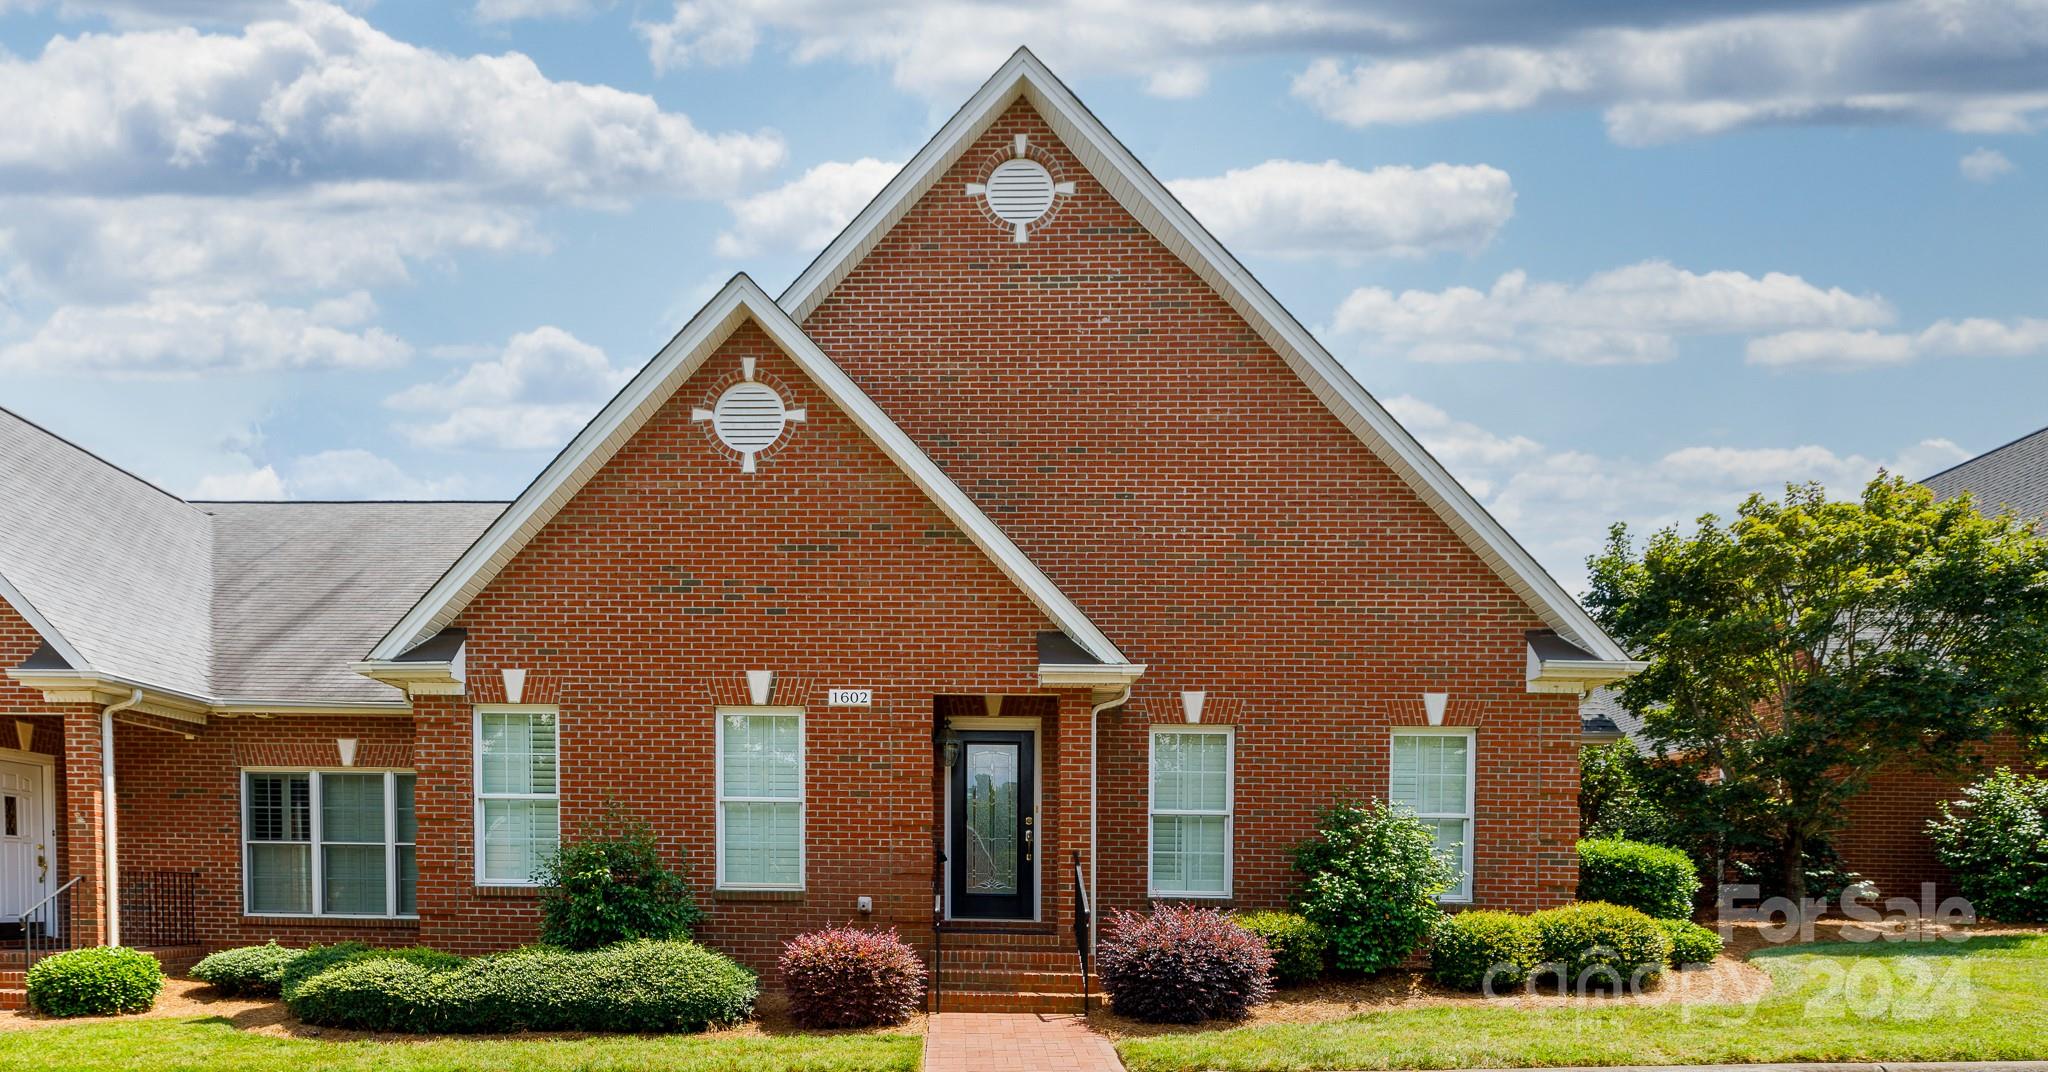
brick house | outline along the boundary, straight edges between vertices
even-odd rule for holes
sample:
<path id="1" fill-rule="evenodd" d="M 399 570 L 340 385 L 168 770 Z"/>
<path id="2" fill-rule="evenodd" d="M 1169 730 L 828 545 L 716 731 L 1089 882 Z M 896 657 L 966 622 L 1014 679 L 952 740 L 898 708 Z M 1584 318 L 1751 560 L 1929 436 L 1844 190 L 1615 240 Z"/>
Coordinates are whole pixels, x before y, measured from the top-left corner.
<path id="1" fill-rule="evenodd" d="M 762 970 L 795 932 L 844 921 L 892 925 L 929 951 L 937 921 L 985 989 L 1066 949 L 1080 891 L 1107 909 L 1171 897 L 1229 906 L 1277 906 L 1293 888 L 1288 851 L 1336 796 L 1394 797 L 1425 815 L 1466 876 L 1448 900 L 1523 910 L 1569 899 L 1576 884 L 1578 696 L 1638 669 L 1537 564 L 1161 186 L 1034 57 L 1020 50 L 778 299 L 741 275 L 725 286 L 512 503 L 186 503 L 12 416 L 0 417 L 0 728 L 21 736 L 0 753 L 0 790 L 21 809 L 0 922 L 69 882 L 69 940 L 159 942 L 160 916 L 133 893 L 192 883 L 189 939 L 203 945 L 352 938 L 480 952 L 535 937 L 534 862 L 614 803 L 654 823 L 709 909 L 701 938 Z"/>

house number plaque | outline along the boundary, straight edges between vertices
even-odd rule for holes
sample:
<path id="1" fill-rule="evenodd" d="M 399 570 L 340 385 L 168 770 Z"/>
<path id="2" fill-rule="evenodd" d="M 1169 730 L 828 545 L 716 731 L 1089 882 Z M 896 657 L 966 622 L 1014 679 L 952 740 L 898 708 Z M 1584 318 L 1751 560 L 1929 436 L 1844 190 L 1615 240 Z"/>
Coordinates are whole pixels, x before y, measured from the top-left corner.
<path id="1" fill-rule="evenodd" d="M 828 706 L 861 707 L 872 706 L 873 690 L 868 688 L 833 688 L 828 691 Z"/>

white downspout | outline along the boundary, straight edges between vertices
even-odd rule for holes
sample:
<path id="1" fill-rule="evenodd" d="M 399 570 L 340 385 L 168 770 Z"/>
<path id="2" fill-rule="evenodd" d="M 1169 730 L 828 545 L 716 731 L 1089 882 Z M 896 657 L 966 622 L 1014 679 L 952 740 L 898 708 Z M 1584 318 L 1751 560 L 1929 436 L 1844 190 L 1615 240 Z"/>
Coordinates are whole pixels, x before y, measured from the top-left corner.
<path id="1" fill-rule="evenodd" d="M 143 691 L 135 688 L 127 700 L 112 704 L 103 709 L 101 720 L 104 872 L 104 885 L 107 927 L 104 943 L 109 946 L 120 946 L 120 925 L 118 837 L 114 744 L 114 715 L 137 705 L 143 698 Z"/>
<path id="2" fill-rule="evenodd" d="M 1097 838 L 1098 820 L 1097 721 L 1101 711 L 1126 704 L 1131 696 L 1132 686 L 1126 683 L 1117 697 L 1092 707 L 1090 714 L 1090 788 L 1088 900 L 1090 911 L 1088 943 L 1091 961 L 1094 956 L 1101 908 L 1097 898 L 1097 877 L 1098 867 Z"/>

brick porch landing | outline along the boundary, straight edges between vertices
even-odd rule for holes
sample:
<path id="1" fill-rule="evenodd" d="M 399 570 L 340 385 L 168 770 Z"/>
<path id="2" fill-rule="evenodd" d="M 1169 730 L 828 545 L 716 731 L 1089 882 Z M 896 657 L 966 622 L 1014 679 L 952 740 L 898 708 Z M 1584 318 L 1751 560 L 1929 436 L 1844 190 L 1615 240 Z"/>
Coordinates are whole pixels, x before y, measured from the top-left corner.
<path id="1" fill-rule="evenodd" d="M 1054 1014 L 949 1012 L 933 1015 L 928 1023 L 923 1072 L 1103 1072 L 1121 1072 L 1123 1067 L 1109 1041 L 1091 1031 L 1079 1016 Z"/>

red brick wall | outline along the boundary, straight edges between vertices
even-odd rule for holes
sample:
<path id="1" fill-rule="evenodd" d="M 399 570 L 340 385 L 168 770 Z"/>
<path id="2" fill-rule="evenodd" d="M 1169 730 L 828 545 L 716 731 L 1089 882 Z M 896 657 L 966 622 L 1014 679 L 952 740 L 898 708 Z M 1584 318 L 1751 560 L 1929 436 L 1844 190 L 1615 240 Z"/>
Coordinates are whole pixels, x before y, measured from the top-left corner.
<path id="1" fill-rule="evenodd" d="M 1420 693 L 1443 690 L 1478 728 L 1477 900 L 1524 909 L 1568 899 L 1575 884 L 1577 719 L 1574 698 L 1525 692 L 1523 631 L 1542 624 L 1403 482 L 1352 435 L 1230 307 L 1093 182 L 1029 107 L 1019 103 L 982 138 L 807 321 L 806 330 L 1146 672 L 1131 710 L 1111 717 L 1104 728 L 1103 904 L 1135 906 L 1144 884 L 1147 719 L 1179 720 L 1178 692 L 1195 688 L 1238 705 L 1236 884 L 1239 904 L 1277 904 L 1293 887 L 1286 850 L 1311 830 L 1313 811 L 1339 793 L 1385 794 L 1389 727 L 1397 717 L 1421 721 Z M 1021 132 L 1077 192 L 1021 245 L 962 193 Z"/>
<path id="2" fill-rule="evenodd" d="M 1920 897 L 1922 883 L 1934 883 L 1942 896 L 1956 893 L 1952 874 L 1936 859 L 1925 824 L 1937 816 L 1940 802 L 1959 799 L 1961 788 L 1980 775 L 1955 776 L 1934 774 L 1901 763 L 1881 773 L 1866 791 L 1850 801 L 1843 829 L 1833 840 L 1849 869 L 1876 883 L 1884 897 Z M 2016 741 L 2005 739 L 1993 743 L 1986 759 L 1986 769 L 2002 765 L 2024 770 L 2027 763 Z"/>
<path id="3" fill-rule="evenodd" d="M 98 895 L 96 884 L 97 866 L 87 866 L 97 850 L 97 795 L 90 786 L 82 796 L 69 791 L 66 768 L 66 713 L 77 719 L 96 719 L 98 710 L 87 705 L 55 705 L 45 702 L 39 691 L 26 688 L 0 673 L 0 746 L 11 748 L 19 746 L 13 722 L 23 718 L 35 724 L 31 751 L 56 757 L 54 813 L 59 844 L 50 847 L 56 890 L 74 874 L 85 873 L 89 879 L 74 891 L 75 901 L 89 911 Z M 42 644 L 42 637 L 8 605 L 0 602 L 0 669 L 18 666 Z"/>

